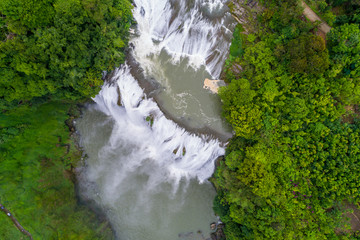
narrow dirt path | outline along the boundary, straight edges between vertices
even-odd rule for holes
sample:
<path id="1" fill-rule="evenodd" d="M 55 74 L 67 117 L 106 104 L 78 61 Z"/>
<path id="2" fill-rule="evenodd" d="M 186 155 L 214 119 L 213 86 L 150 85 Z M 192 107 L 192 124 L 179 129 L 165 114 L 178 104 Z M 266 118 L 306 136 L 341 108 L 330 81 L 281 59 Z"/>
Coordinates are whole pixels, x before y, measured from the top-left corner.
<path id="1" fill-rule="evenodd" d="M 321 23 L 318 29 L 326 35 L 331 29 L 331 28 L 325 21 L 321 20 L 317 14 L 303 1 L 301 1 L 302 6 L 304 7 L 304 11 L 303 13 L 311 22 L 320 21 Z"/>
<path id="2" fill-rule="evenodd" d="M 13 222 L 18 229 L 20 231 L 24 234 L 28 236 L 31 240 L 33 240 L 32 235 L 27 230 L 26 231 L 14 216 L 13 216 L 9 210 L 7 210 L 0 202 L 0 210 L 6 214 Z"/>
<path id="3" fill-rule="evenodd" d="M 344 206 L 348 209 L 350 209 L 354 212 L 345 213 L 347 214 L 344 215 L 350 219 L 349 222 L 351 226 L 351 230 L 354 232 L 359 231 L 360 229 L 360 209 L 354 204 L 349 204 L 349 203 Z"/>

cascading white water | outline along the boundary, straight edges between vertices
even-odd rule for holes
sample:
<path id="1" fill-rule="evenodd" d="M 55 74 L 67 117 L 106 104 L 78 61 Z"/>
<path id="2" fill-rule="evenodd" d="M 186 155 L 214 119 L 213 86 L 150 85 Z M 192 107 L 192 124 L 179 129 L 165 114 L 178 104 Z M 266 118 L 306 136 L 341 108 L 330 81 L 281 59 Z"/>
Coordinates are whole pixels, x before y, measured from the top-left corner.
<path id="1" fill-rule="evenodd" d="M 134 47 L 134 57 L 144 70 L 147 76 L 156 80 L 161 86 L 161 90 L 155 97 L 162 107 L 173 118 L 193 128 L 201 128 L 208 127 L 224 136 L 229 136 L 230 129 L 220 117 L 220 100 L 207 90 L 202 89 L 206 78 L 215 79 L 219 78 L 221 70 L 228 53 L 232 33 L 229 29 L 234 27 L 233 21 L 224 0 L 185 0 L 181 1 L 169 0 L 133 0 L 136 6 L 133 12 L 138 24 L 131 42 Z"/>
<path id="2" fill-rule="evenodd" d="M 164 48 L 171 56 L 171 61 L 176 64 L 184 57 L 189 58 L 189 64 L 196 69 L 204 65 L 213 78 L 218 78 L 220 74 L 222 66 L 226 58 L 232 32 L 227 28 L 231 26 L 229 22 L 231 18 L 230 15 L 225 13 L 226 9 L 224 5 L 225 0 L 202 0 L 188 1 L 166 0 L 134 0 L 136 7 L 133 12 L 138 24 L 137 28 L 139 36 L 132 41 L 136 47 L 135 52 L 136 57 L 143 67 L 152 69 L 152 62 L 148 60 L 149 55 L 158 55 Z"/>
<path id="3" fill-rule="evenodd" d="M 212 202 L 215 192 L 207 180 L 213 173 L 217 157 L 224 154 L 224 149 L 218 140 L 205 135 L 190 133 L 165 116 L 155 101 L 146 95 L 126 64 L 116 70 L 111 83 L 106 83 L 99 94 L 94 98 L 95 104 L 88 107 L 82 118 L 78 120 L 77 127 L 81 135 L 81 142 L 88 157 L 80 178 L 80 186 L 84 197 L 95 201 L 107 215 L 119 240 L 147 240 L 204 239 L 210 235 L 209 223 L 216 220 L 212 210 Z M 196 81 L 202 81 L 207 75 L 218 76 L 225 58 L 229 44 L 228 36 L 226 8 L 223 4 L 225 0 L 186 0 L 182 1 L 168 0 L 133 0 L 136 5 L 133 11 L 138 24 L 137 34 L 131 40 L 134 46 L 133 55 L 147 75 L 153 77 L 170 90 L 174 90 L 174 83 L 186 90 L 169 96 L 174 105 L 192 105 L 196 107 L 192 114 L 200 113 L 199 117 L 205 125 L 213 121 L 220 121 L 218 108 L 214 110 L 212 105 L 220 105 L 218 97 L 201 88 L 202 82 L 198 85 Z M 179 98 L 175 96 L 189 96 L 194 102 L 187 103 L 185 98 Z M 178 81 L 174 76 L 180 76 L 189 82 Z M 207 108 L 212 115 L 208 116 L 202 112 Z M 201 104 L 200 95 L 204 96 L 205 104 Z M 195 91 L 191 92 L 192 82 L 196 85 Z M 163 101 L 162 108 L 170 101 Z M 165 84 L 168 79 L 172 84 Z M 160 78 L 166 79 L 164 83 Z"/>
<path id="4" fill-rule="evenodd" d="M 116 123 L 110 141 L 110 147 L 115 145 L 119 138 L 125 138 L 131 144 L 137 146 L 141 156 L 137 162 L 129 162 L 127 167 L 131 169 L 131 164 L 141 165 L 141 161 L 145 159 L 150 159 L 167 170 L 163 177 L 162 181 L 172 181 L 177 185 L 183 177 L 189 179 L 196 178 L 202 183 L 211 176 L 214 170 L 214 162 L 217 157 L 224 154 L 224 150 L 219 141 L 215 139 L 210 139 L 206 136 L 199 136 L 186 132 L 186 130 L 178 126 L 172 121 L 166 118 L 157 105 L 152 99 L 147 99 L 143 91 L 130 73 L 128 66 L 124 65 L 121 69 L 117 70 L 114 79 L 116 80 L 115 84 L 109 85 L 104 85 L 100 93 L 96 96 L 94 100 L 97 104 L 98 109 L 114 119 Z M 120 96 L 123 107 L 118 107 L 119 92 L 120 90 Z"/>

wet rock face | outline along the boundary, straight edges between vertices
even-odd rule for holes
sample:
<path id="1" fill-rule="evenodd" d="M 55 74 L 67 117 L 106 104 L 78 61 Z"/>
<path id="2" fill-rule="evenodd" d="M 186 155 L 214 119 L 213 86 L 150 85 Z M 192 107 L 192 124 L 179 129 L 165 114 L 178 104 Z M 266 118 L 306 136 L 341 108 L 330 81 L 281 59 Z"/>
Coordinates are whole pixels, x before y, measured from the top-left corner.
<path id="1" fill-rule="evenodd" d="M 143 16 L 144 18 L 145 14 L 145 10 L 142 6 L 140 12 L 141 16 Z"/>
<path id="2" fill-rule="evenodd" d="M 121 88 L 117 87 L 118 99 L 117 104 L 118 106 L 122 106 L 122 102 L 121 97 L 120 89 Z"/>
<path id="3" fill-rule="evenodd" d="M 211 240 L 226 240 L 226 235 L 225 237 L 224 231 L 223 229 L 225 225 L 223 224 L 219 224 L 218 223 L 217 228 L 215 232 L 211 234 Z"/>
<path id="4" fill-rule="evenodd" d="M 204 236 L 203 232 L 200 230 L 199 229 L 196 233 L 194 232 L 188 232 L 180 233 L 178 234 L 179 240 L 191 240 L 195 239 L 208 240 L 226 240 L 226 237 L 224 233 L 223 228 L 226 226 L 222 223 L 216 223 L 214 222 L 210 224 L 211 231 L 212 229 L 214 232 L 210 234 L 210 238 L 209 236 Z"/>
<path id="5" fill-rule="evenodd" d="M 257 13 L 262 11 L 262 7 L 259 5 L 259 1 L 255 0 L 239 0 L 235 1 L 231 1 L 229 4 L 230 9 L 231 13 L 235 19 L 238 23 L 243 24 L 246 30 L 250 30 L 251 29 L 247 29 L 247 25 L 251 25 L 252 19 L 253 21 L 256 17 Z"/>

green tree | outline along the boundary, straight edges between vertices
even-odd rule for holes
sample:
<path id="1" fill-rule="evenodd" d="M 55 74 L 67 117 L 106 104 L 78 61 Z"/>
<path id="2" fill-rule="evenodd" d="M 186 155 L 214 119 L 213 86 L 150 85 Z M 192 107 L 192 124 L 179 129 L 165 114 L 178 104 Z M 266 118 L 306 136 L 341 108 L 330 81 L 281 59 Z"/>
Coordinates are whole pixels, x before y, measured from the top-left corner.
<path id="1" fill-rule="evenodd" d="M 109 0 L 105 1 L 89 0 L 52 1 L 46 0 L 37 2 L 24 0 L 10 1 L 1 1 L 0 10 L 3 16 L 2 21 L 7 26 L 8 36 L 7 41 L 0 42 L 0 91 L 0 101 L 30 100 L 34 97 L 49 96 L 54 96 L 58 98 L 76 99 L 93 96 L 97 93 L 102 83 L 102 71 L 110 71 L 124 61 L 124 48 L 127 44 L 128 30 L 132 21 L 130 1 L 124 0 Z"/>
<path id="2" fill-rule="evenodd" d="M 305 35 L 295 39 L 291 40 L 288 45 L 288 54 L 290 72 L 295 73 L 321 74 L 329 67 L 329 58 L 327 49 L 326 49 L 324 40 L 319 36 L 309 35 Z"/>
<path id="3" fill-rule="evenodd" d="M 351 77 L 360 77 L 360 30 L 358 24 L 344 24 L 331 30 L 328 36 L 330 54 L 335 65 L 335 68 L 342 70 L 342 75 L 348 75 Z"/>
<path id="4" fill-rule="evenodd" d="M 347 230 L 350 226 L 344 216 L 347 211 L 345 202 L 358 203 L 360 199 L 359 170 L 360 158 L 358 154 L 360 147 L 359 117 L 353 112 L 351 121 L 345 121 L 344 117 L 345 109 L 355 109 L 346 105 L 360 103 L 357 71 L 359 50 L 358 45 L 359 26 L 346 25 L 332 29 L 328 37 L 328 50 L 323 39 L 308 32 L 317 26 L 309 28 L 298 21 L 300 16 L 293 12 L 291 7 L 297 1 L 287 1 L 285 5 L 278 1 L 267 1 L 264 6 L 268 7 L 258 20 L 257 32 L 248 33 L 247 40 L 242 42 L 244 54 L 231 63 L 241 66 L 241 72 L 227 74 L 229 85 L 219 90 L 219 94 L 222 100 L 224 116 L 232 124 L 235 134 L 228 145 L 224 159 L 216 170 L 214 183 L 218 191 L 215 210 L 226 224 L 226 231 L 228 239 L 354 239 L 357 234 Z M 273 20 L 285 15 L 285 20 L 278 23 Z M 245 40 L 245 36 L 234 36 Z M 240 68 L 229 67 L 230 71 Z"/>

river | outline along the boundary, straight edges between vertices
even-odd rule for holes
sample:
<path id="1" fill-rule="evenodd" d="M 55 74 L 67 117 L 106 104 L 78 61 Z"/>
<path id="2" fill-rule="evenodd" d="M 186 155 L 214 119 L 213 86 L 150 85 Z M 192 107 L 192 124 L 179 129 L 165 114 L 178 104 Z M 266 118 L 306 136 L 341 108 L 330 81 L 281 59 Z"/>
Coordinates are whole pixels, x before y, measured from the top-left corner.
<path id="1" fill-rule="evenodd" d="M 149 93 L 139 82 L 138 75 L 132 73 L 135 64 L 126 63 L 116 70 L 110 83 L 104 84 L 101 91 L 94 99 L 94 104 L 90 104 L 84 111 L 82 118 L 78 119 L 76 125 L 81 137 L 81 143 L 87 155 L 85 163 L 81 170 L 80 189 L 82 196 L 95 202 L 107 216 L 115 232 L 117 240 L 150 240 L 207 239 L 210 235 L 210 223 L 218 221 L 212 210 L 212 201 L 216 193 L 207 179 L 214 173 L 214 161 L 225 152 L 224 145 L 217 137 L 225 139 L 231 135 L 231 130 L 220 116 L 220 101 L 218 96 L 203 88 L 204 78 L 218 79 L 226 57 L 232 33 L 233 24 L 224 0 L 186 0 L 182 1 L 162 0 L 135 0 L 133 13 L 137 23 L 131 38 L 132 55 L 138 64 L 136 71 L 141 71 L 144 77 L 143 81 L 147 81 L 154 86 Z"/>

